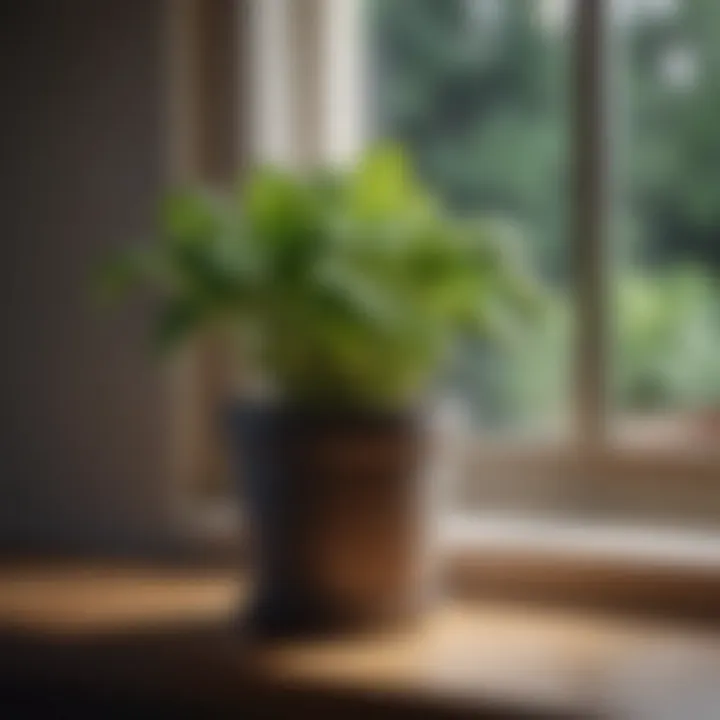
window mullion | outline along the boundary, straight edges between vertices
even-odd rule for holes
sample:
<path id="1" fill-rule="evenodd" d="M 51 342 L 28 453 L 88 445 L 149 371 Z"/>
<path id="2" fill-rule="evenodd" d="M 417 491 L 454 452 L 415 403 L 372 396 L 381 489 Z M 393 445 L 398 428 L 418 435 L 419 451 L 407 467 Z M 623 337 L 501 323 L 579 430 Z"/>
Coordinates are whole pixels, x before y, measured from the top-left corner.
<path id="1" fill-rule="evenodd" d="M 575 356 L 575 425 L 580 446 L 591 450 L 601 448 L 605 443 L 607 433 L 608 303 L 607 285 L 608 257 L 607 231 L 608 227 L 609 131 L 609 111 L 607 97 L 607 57 L 609 18 L 609 0 L 576 0 L 575 51 L 574 55 L 572 148 L 574 193 L 572 237 L 576 311 Z"/>

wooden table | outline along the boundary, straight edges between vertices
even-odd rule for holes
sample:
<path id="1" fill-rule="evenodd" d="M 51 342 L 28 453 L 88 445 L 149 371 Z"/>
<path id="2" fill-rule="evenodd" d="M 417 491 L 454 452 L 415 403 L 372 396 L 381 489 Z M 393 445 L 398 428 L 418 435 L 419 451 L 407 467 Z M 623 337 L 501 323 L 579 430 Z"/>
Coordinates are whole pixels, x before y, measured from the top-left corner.
<path id="1" fill-rule="evenodd" d="M 344 715 L 406 717 L 416 716 L 517 718 L 612 717 L 644 720 L 660 718 L 655 709 L 681 703 L 682 720 L 707 720 L 720 717 L 720 636 L 714 630 L 525 606 L 483 602 L 445 603 L 414 628 L 392 635 L 259 647 L 244 641 L 235 626 L 236 611 L 246 593 L 242 581 L 225 570 L 183 570 L 136 565 L 17 563 L 0 568 L 0 717 L 13 717 L 1 707 L 24 711 L 62 707 L 86 710 L 90 716 L 136 717 L 139 709 L 183 710 L 197 717 L 329 717 Z M 703 703 L 716 714 L 695 715 L 684 708 L 688 701 Z"/>

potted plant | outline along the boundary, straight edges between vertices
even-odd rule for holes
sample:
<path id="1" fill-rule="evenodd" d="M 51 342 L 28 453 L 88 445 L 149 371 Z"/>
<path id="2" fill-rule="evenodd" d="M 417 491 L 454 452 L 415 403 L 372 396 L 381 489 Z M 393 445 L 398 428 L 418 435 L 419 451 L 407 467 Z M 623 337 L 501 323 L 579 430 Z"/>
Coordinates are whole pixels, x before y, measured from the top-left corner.
<path id="1" fill-rule="evenodd" d="M 215 327 L 238 340 L 245 360 L 262 378 L 262 393 L 235 401 L 230 412 L 231 441 L 249 515 L 258 587 L 252 618 L 256 628 L 275 633 L 363 626 L 408 615 L 419 595 L 418 556 L 423 529 L 421 468 L 426 442 L 426 399 L 431 380 L 463 333 L 491 333 L 506 327 L 510 313 L 522 314 L 534 304 L 533 287 L 509 236 L 498 223 L 456 219 L 446 214 L 416 179 L 401 151 L 392 146 L 372 150 L 351 171 L 296 174 L 266 167 L 253 172 L 238 195 L 220 196 L 202 192 L 173 194 L 165 203 L 159 241 L 114 259 L 106 276 L 107 286 L 120 291 L 137 281 L 148 282 L 161 294 L 155 334 L 162 348 L 174 347 L 189 335 Z"/>

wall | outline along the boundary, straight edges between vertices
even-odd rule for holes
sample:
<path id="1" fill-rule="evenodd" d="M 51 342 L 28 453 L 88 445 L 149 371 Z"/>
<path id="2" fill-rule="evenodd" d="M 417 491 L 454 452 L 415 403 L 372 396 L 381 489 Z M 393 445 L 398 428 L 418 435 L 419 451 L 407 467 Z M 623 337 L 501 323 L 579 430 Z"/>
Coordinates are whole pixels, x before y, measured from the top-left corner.
<path id="1" fill-rule="evenodd" d="M 163 446 L 163 386 L 160 371 L 147 360 L 144 344 L 146 327 L 144 303 L 110 314 L 97 310 L 90 298 L 89 281 L 94 263 L 109 249 L 148 231 L 163 175 L 163 53 L 164 3 L 154 0 L 5 0 L 0 11 L 0 80 L 4 108 L 0 118 L 0 161 L 2 165 L 2 253 L 0 264 L 2 351 L 0 358 L 0 538 L 14 546 L 107 548 L 148 545 L 168 530 L 171 492 Z"/>

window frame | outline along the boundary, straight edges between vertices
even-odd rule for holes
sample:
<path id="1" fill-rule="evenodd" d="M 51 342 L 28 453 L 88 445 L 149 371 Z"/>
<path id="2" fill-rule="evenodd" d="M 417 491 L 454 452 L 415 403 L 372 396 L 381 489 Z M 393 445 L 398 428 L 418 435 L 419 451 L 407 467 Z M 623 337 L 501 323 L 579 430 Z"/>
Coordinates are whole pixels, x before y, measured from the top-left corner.
<path id="1" fill-rule="evenodd" d="M 573 196 L 569 243 L 571 247 L 575 325 L 572 362 L 571 433 L 562 442 L 547 442 L 534 445 L 512 442 L 502 445 L 470 438 L 469 493 L 490 472 L 502 474 L 555 474 L 551 502 L 558 501 L 558 492 L 564 489 L 567 500 L 563 504 L 568 515 L 611 516 L 616 512 L 627 512 L 622 496 L 635 496 L 633 507 L 643 515 L 641 492 L 667 497 L 669 509 L 676 510 L 679 502 L 691 521 L 694 515 L 707 522 L 720 517 L 717 483 L 720 478 L 720 451 L 710 447 L 702 450 L 674 447 L 661 450 L 623 445 L 614 438 L 610 408 L 608 375 L 611 341 L 609 219 L 613 210 L 611 187 L 613 154 L 611 116 L 613 88 L 611 82 L 612 0 L 571 0 L 571 144 Z"/>
<path id="2" fill-rule="evenodd" d="M 572 433 L 559 444 L 489 446 L 477 438 L 469 438 L 468 479 L 461 489 L 466 495 L 481 489 L 489 474 L 527 476 L 518 487 L 521 495 L 552 485 L 545 504 L 538 503 L 536 511 L 551 513 L 557 501 L 567 516 L 613 517 L 633 509 L 654 521 L 666 511 L 653 510 L 658 496 L 667 496 L 671 511 L 682 505 L 690 523 L 720 518 L 717 482 L 720 477 L 720 452 L 673 448 L 660 452 L 639 447 L 624 447 L 612 441 L 607 382 L 610 319 L 608 218 L 611 211 L 610 92 L 609 54 L 611 0 L 573 0 L 571 140 L 574 190 L 570 239 L 577 330 L 573 350 Z M 369 124 L 363 108 L 366 88 L 364 46 L 359 26 L 362 0 L 233 0 L 243 6 L 243 27 L 238 29 L 240 45 L 247 44 L 244 80 L 246 106 L 251 108 L 252 120 L 242 129 L 246 146 L 254 151 L 254 161 L 280 161 L 301 166 L 318 162 L 345 162 L 365 144 Z M 184 476 L 199 463 L 182 463 Z M 535 483 L 532 474 L 544 475 L 545 480 Z M 185 5 L 197 4 L 201 0 L 182 0 Z"/>

